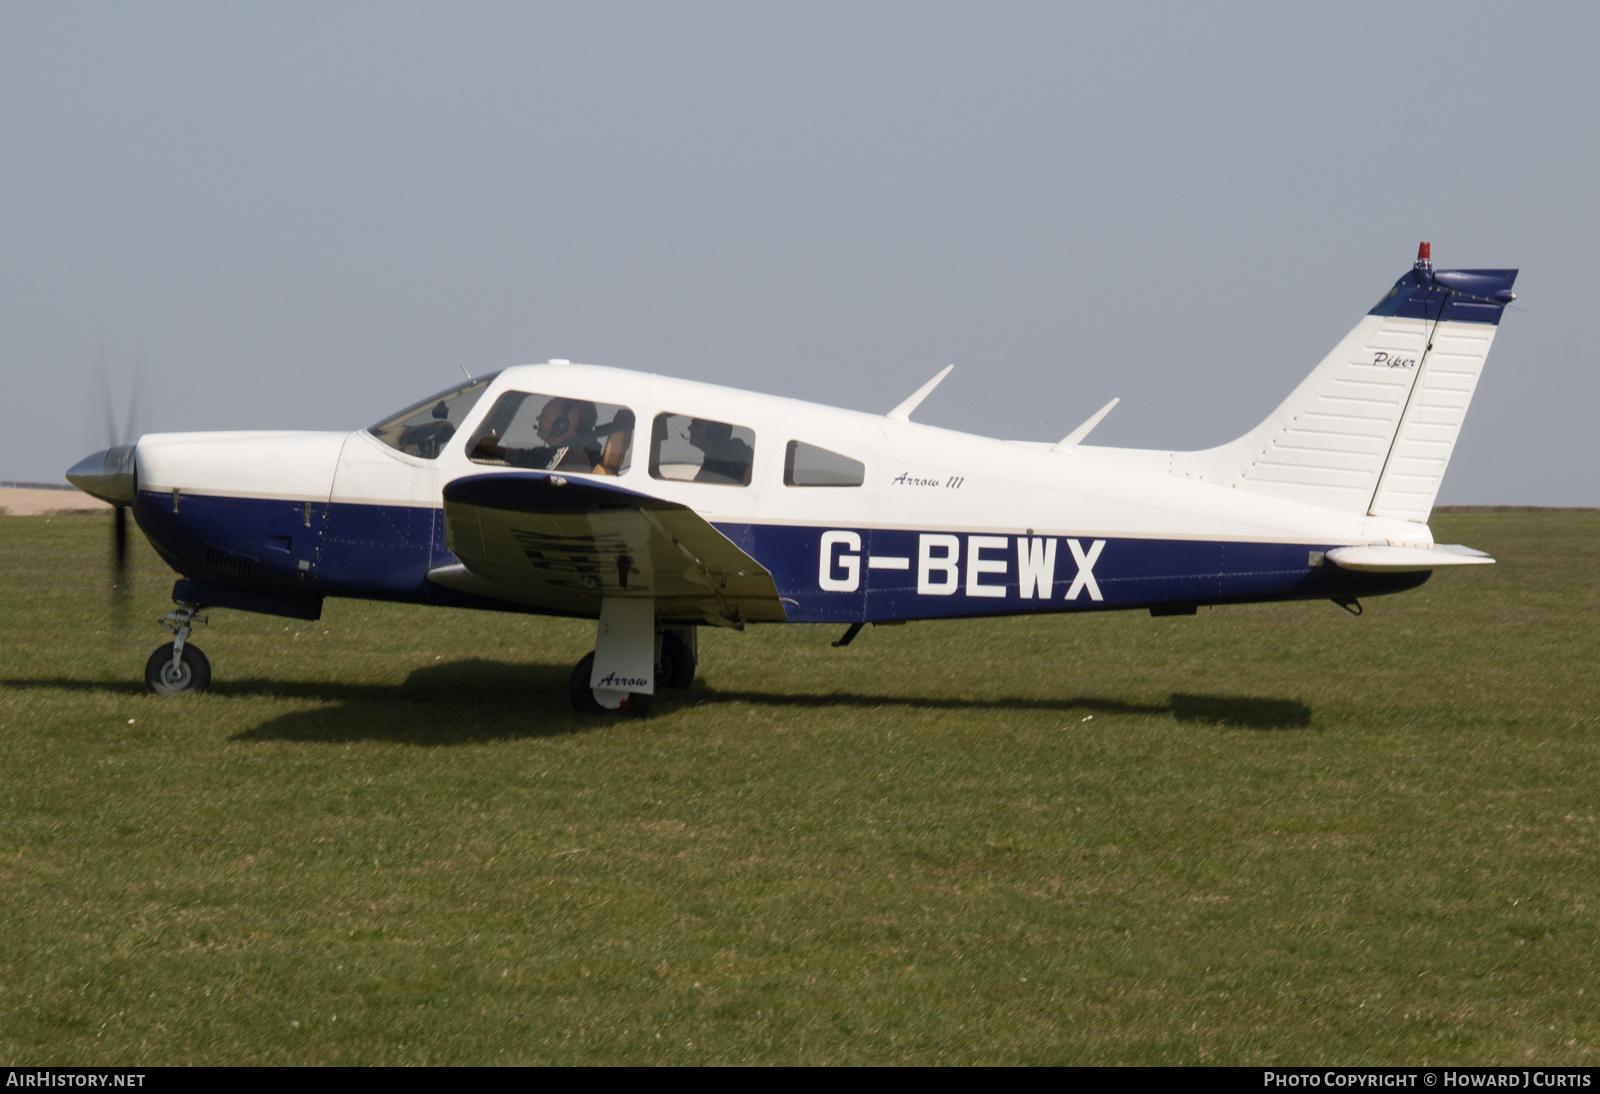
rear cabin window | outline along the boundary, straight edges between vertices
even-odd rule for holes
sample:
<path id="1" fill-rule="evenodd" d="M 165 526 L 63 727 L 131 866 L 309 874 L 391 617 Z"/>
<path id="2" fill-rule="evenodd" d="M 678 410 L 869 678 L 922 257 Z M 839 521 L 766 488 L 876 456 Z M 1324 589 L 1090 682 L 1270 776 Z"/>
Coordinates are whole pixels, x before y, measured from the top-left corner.
<path id="1" fill-rule="evenodd" d="M 493 373 L 440 393 L 407 408 L 369 428 L 368 432 L 385 444 L 405 454 L 426 459 L 436 458 L 498 373 Z"/>
<path id="2" fill-rule="evenodd" d="M 743 486 L 751 482 L 755 433 L 749 428 L 728 423 L 678 414 L 662 413 L 653 422 L 649 471 L 652 477 L 664 480 Z"/>
<path id="3" fill-rule="evenodd" d="M 540 470 L 555 470 L 616 476 L 626 472 L 631 462 L 631 443 L 635 422 L 634 412 L 627 407 L 548 394 L 507 391 L 496 400 L 466 447 L 468 458 L 476 463 Z"/>
<path id="4" fill-rule="evenodd" d="M 858 487 L 864 484 L 864 463 L 826 449 L 795 440 L 788 441 L 785 463 L 784 481 L 787 486 L 804 487 Z"/>

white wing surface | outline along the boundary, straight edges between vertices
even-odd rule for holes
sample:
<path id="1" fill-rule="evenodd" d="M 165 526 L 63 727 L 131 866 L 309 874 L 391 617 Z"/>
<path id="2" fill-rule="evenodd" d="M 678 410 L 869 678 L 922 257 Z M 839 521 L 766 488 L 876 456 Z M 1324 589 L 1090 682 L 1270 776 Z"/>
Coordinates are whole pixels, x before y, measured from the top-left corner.
<path id="1" fill-rule="evenodd" d="M 448 484 L 442 492 L 447 545 L 461 563 L 429 571 L 430 581 L 465 592 L 542 608 L 557 613 L 597 617 L 602 598 L 653 598 L 658 621 L 740 627 L 746 622 L 786 620 L 772 574 L 687 506 L 584 477 L 535 472 L 471 475 Z"/>

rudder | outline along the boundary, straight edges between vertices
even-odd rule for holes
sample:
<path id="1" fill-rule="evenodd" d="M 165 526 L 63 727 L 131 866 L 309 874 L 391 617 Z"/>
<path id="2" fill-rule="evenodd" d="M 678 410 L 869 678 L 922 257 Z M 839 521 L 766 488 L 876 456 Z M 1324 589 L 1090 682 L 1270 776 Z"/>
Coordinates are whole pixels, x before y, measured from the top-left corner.
<path id="1" fill-rule="evenodd" d="M 1339 511 L 1426 523 L 1505 305 L 1511 301 L 1517 270 L 1433 271 L 1425 243 L 1414 266 L 1270 416 L 1242 438 L 1213 449 L 1172 454 L 1172 473 Z"/>

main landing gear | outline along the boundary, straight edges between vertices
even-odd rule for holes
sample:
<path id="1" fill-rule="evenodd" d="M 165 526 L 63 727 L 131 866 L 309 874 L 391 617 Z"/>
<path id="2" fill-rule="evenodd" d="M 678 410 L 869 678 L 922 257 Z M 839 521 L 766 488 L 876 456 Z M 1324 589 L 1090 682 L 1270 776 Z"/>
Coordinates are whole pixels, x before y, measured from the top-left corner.
<path id="1" fill-rule="evenodd" d="M 152 691 L 160 695 L 190 694 L 204 691 L 210 683 L 211 672 L 208 659 L 199 648 L 188 643 L 193 622 L 205 623 L 207 618 L 196 615 L 202 605 L 179 601 L 177 608 L 159 621 L 175 636 L 174 641 L 155 650 L 145 665 L 145 681 Z"/>
<path id="2" fill-rule="evenodd" d="M 634 600 L 608 600 L 603 604 L 596 648 L 576 665 L 569 680 L 569 695 L 575 711 L 596 715 L 612 714 L 643 718 L 650 714 L 656 687 L 688 688 L 694 680 L 697 664 L 697 632 L 695 626 L 655 628 L 653 602 Z"/>

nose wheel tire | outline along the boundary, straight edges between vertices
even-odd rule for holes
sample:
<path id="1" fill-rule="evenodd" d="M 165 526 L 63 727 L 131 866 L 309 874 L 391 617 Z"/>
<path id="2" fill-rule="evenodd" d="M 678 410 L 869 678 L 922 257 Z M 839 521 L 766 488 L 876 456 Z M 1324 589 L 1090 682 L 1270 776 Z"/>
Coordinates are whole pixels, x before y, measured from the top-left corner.
<path id="1" fill-rule="evenodd" d="M 194 694 L 204 691 L 210 683 L 211 671 L 208 659 L 199 648 L 186 643 L 178 664 L 173 664 L 174 643 L 168 643 L 153 652 L 146 664 L 145 679 L 151 690 L 158 695 Z"/>
<path id="2" fill-rule="evenodd" d="M 598 693 L 590 685 L 593 670 L 594 654 L 591 650 L 575 667 L 569 679 L 569 695 L 574 709 L 581 713 L 596 715 L 619 715 L 641 718 L 648 716 L 654 696 L 646 693 L 605 691 Z"/>

